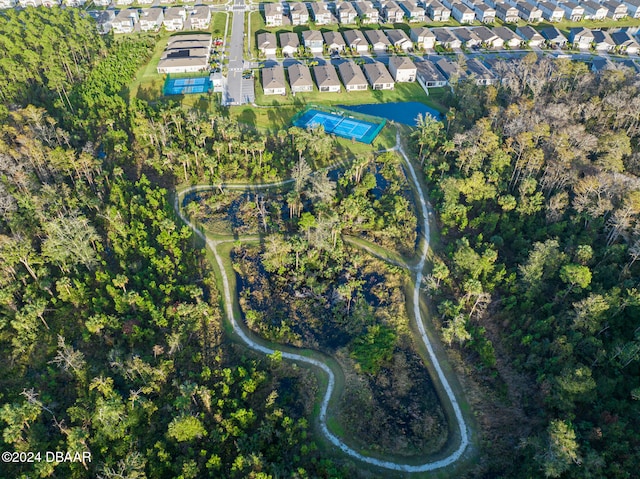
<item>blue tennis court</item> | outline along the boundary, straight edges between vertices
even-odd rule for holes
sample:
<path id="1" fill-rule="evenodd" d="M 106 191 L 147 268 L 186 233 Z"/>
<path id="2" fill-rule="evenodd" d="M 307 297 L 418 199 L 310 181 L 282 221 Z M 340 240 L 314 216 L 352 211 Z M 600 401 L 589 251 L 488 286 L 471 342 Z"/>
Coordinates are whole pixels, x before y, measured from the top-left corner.
<path id="1" fill-rule="evenodd" d="M 165 82 L 164 89 L 164 95 L 192 94 L 205 93 L 209 92 L 212 88 L 212 84 L 209 77 L 178 78 L 168 77 Z"/>
<path id="2" fill-rule="evenodd" d="M 313 128 L 322 125 L 326 133 L 331 133 L 344 138 L 353 139 L 365 143 L 371 143 L 375 138 L 384 125 L 384 122 L 377 124 L 365 121 L 347 117 L 338 114 L 323 112 L 318 110 L 310 109 L 304 113 L 292 123 L 301 128 Z"/>

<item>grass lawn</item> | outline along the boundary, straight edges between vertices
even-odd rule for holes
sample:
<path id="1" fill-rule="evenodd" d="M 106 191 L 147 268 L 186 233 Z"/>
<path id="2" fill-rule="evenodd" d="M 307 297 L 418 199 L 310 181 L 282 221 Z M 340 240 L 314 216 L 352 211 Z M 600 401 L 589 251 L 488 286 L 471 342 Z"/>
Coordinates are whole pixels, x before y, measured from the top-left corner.
<path id="1" fill-rule="evenodd" d="M 152 100 L 157 98 L 161 95 L 165 77 L 157 72 L 157 66 L 168 40 L 172 33 L 161 30 L 155 38 L 156 42 L 155 48 L 151 60 L 139 70 L 134 80 L 130 86 L 130 98 L 138 97 L 147 100 Z"/>
<path id="2" fill-rule="evenodd" d="M 212 14 L 212 18 L 210 31 L 211 31 L 214 38 L 221 38 L 224 36 L 227 19 L 227 14 L 224 12 L 216 12 Z M 228 35 L 230 35 L 231 25 L 231 16 L 229 19 L 229 28 Z"/>
<path id="3" fill-rule="evenodd" d="M 256 81 L 256 104 L 263 106 L 275 106 L 280 107 L 288 105 L 295 106 L 299 109 L 310 103 L 317 104 L 324 104 L 333 106 L 341 104 L 348 105 L 375 103 L 385 103 L 415 101 L 420 102 L 444 112 L 448 109 L 440 101 L 445 93 L 445 89 L 431 89 L 431 94 L 427 95 L 418 83 L 397 83 L 394 90 L 370 90 L 345 93 L 345 90 L 338 93 L 319 92 L 315 86 L 313 92 L 298 93 L 294 96 L 287 94 L 286 96 L 274 95 L 264 96 L 261 81 Z"/>
<path id="4" fill-rule="evenodd" d="M 257 80 L 256 85 L 256 102 L 260 107 L 245 106 L 231 107 L 232 116 L 242 122 L 256 127 L 273 131 L 287 127 L 295 114 L 305 108 L 307 104 L 313 104 L 333 106 L 340 105 L 352 105 L 374 103 L 385 103 L 415 101 L 423 103 L 445 113 L 447 109 L 442 100 L 447 91 L 443 88 L 431 89 L 428 97 L 418 83 L 397 83 L 395 90 L 371 90 L 346 93 L 320 93 L 315 86 L 313 92 L 299 93 L 294 97 L 290 95 L 264 95 L 261 84 Z"/>
<path id="5" fill-rule="evenodd" d="M 608 19 L 602 21 L 590 20 L 583 20 L 579 22 L 573 22 L 566 20 L 559 22 L 551 23 L 544 21 L 536 25 L 531 25 L 539 29 L 551 26 L 558 28 L 563 34 L 568 34 L 572 28 L 576 28 L 583 27 L 591 29 L 600 29 L 625 27 L 640 26 L 640 19 L 627 18 L 616 21 Z M 522 25 L 526 25 L 526 23 L 522 21 Z"/>

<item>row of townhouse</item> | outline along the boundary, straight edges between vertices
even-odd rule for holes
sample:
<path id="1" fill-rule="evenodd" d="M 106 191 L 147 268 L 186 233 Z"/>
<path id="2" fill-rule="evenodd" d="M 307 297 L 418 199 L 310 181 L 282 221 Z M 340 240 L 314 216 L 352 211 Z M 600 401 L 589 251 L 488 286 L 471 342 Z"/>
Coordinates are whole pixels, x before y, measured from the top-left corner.
<path id="1" fill-rule="evenodd" d="M 539 48 L 544 46 L 562 48 L 569 44 L 581 49 L 593 48 L 599 51 L 613 51 L 634 55 L 640 51 L 640 47 L 634 37 L 624 29 L 611 34 L 601 30 L 592 31 L 585 28 L 573 29 L 569 39 L 554 27 L 546 27 L 539 31 L 528 25 L 517 27 L 515 31 L 505 26 L 490 28 L 486 26 L 442 27 L 429 28 L 425 27 L 411 28 L 409 37 L 402 29 L 370 30 L 346 30 L 342 32 L 323 32 L 312 30 L 302 32 L 302 42 L 296 32 L 281 32 L 277 39 L 274 33 L 264 32 L 257 35 L 257 49 L 266 56 L 276 56 L 280 47 L 282 56 L 294 56 L 303 47 L 313 54 L 334 53 L 342 53 L 349 49 L 351 53 L 359 54 L 371 51 L 376 53 L 394 50 L 411 51 L 416 48 L 427 51 L 438 45 L 448 49 L 457 50 L 463 48 L 513 49 L 525 46 Z"/>
<path id="2" fill-rule="evenodd" d="M 268 28 L 286 24 L 301 25 L 313 20 L 318 26 L 332 23 L 353 24 L 358 20 L 362 24 L 414 22 L 446 22 L 452 17 L 462 24 L 470 24 L 477 20 L 483 23 L 493 23 L 497 18 L 506 23 L 515 23 L 521 20 L 531 23 L 542 21 L 557 22 L 565 18 L 572 21 L 612 19 L 616 20 L 629 16 L 640 19 L 640 0 L 587 0 L 420 0 L 384 1 L 375 4 L 366 0 L 351 2 L 346 1 L 333 3 L 320 2 L 283 4 L 275 3 L 264 4 L 265 21 Z"/>
<path id="3" fill-rule="evenodd" d="M 96 17 L 100 31 L 106 33 L 109 29 L 107 23 L 112 31 L 119 34 L 130 33 L 137 31 L 158 31 L 162 26 L 168 31 L 193 30 L 205 30 L 209 28 L 211 17 L 211 10 L 204 5 L 190 10 L 180 7 L 132 9 L 125 9 L 121 10 L 111 18 L 108 12 L 99 12 Z"/>
<path id="4" fill-rule="evenodd" d="M 85 6 L 86 0 L 0 0 L 0 9 L 6 9 L 18 7 L 24 8 L 31 7 L 55 7 L 63 5 L 69 7 L 80 7 Z"/>
<path id="5" fill-rule="evenodd" d="M 415 63 L 408 57 L 395 56 L 390 58 L 388 68 L 381 62 L 366 63 L 361 67 L 351 60 L 346 60 L 340 63 L 336 68 L 330 64 L 317 65 L 313 67 L 313 75 L 319 92 L 328 93 L 340 92 L 343 86 L 346 91 L 361 91 L 370 88 L 374 90 L 394 90 L 396 82 L 412 82 L 416 81 L 417 68 Z M 280 64 L 262 69 L 262 82 L 264 94 L 269 95 L 286 94 L 284 67 Z M 288 66 L 287 73 L 292 93 L 308 92 L 313 91 L 313 84 L 310 67 L 300 63 Z"/>
<path id="6" fill-rule="evenodd" d="M 435 42 L 430 42 L 429 38 L 435 40 L 435 36 L 429 34 L 429 30 L 423 27 L 411 30 L 411 39 L 402 29 L 370 30 L 346 30 L 341 33 L 332 31 L 322 32 L 315 30 L 302 31 L 302 43 L 297 33 L 291 32 L 282 32 L 278 34 L 278 40 L 273 32 L 263 32 L 256 35 L 256 47 L 265 56 L 275 56 L 279 47 L 283 56 L 292 56 L 303 47 L 313 54 L 323 54 L 325 50 L 329 53 L 342 53 L 349 49 L 354 53 L 366 53 L 372 50 L 376 52 L 383 52 L 392 49 L 408 51 L 414 49 L 414 42 L 422 42 L 423 48 L 433 48 Z"/>
<path id="7" fill-rule="evenodd" d="M 583 50 L 588 50 L 593 49 L 599 52 L 610 52 L 615 51 L 632 55 L 637 55 L 640 51 L 640 46 L 636 40 L 625 30 L 616 31 L 611 33 L 605 30 L 592 30 L 585 28 L 573 28 L 569 34 L 568 41 L 575 48 Z"/>
<path id="8" fill-rule="evenodd" d="M 444 87 L 463 79 L 468 78 L 475 82 L 478 85 L 491 85 L 497 83 L 498 79 L 487 66 L 477 59 L 467 59 L 464 61 L 452 61 L 446 58 L 441 58 L 436 61 L 425 60 L 417 63 L 417 74 L 416 78 L 419 83 L 428 94 L 428 88 Z"/>
<path id="9" fill-rule="evenodd" d="M 451 10 L 446 8 L 437 0 L 429 1 L 403 0 L 397 2 L 393 0 L 375 4 L 366 0 L 352 2 L 346 1 L 331 3 L 318 2 L 281 4 L 277 3 L 267 3 L 262 5 L 266 27 L 276 27 L 288 24 L 295 25 L 304 25 L 311 21 L 318 25 L 324 25 L 333 23 L 352 24 L 359 22 L 364 25 L 382 22 L 389 23 L 437 21 L 435 22 L 446 21 L 451 17 Z"/>

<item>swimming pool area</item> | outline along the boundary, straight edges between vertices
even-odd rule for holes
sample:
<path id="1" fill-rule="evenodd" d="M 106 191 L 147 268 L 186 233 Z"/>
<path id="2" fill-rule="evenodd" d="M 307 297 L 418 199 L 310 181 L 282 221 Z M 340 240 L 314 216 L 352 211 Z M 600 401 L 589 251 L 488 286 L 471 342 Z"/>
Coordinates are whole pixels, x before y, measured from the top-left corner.
<path id="1" fill-rule="evenodd" d="M 386 122 L 383 120 L 378 124 L 354 118 L 340 113 L 326 112 L 314 109 L 309 109 L 292 121 L 295 126 L 303 128 L 314 128 L 321 125 L 327 133 L 331 133 L 344 138 L 351 139 L 364 143 L 370 144 L 376 137 Z"/>
<path id="2" fill-rule="evenodd" d="M 181 78 L 172 78 L 168 76 L 165 82 L 164 89 L 164 95 L 195 94 L 202 93 L 206 93 L 211 90 L 212 84 L 208 76 Z"/>

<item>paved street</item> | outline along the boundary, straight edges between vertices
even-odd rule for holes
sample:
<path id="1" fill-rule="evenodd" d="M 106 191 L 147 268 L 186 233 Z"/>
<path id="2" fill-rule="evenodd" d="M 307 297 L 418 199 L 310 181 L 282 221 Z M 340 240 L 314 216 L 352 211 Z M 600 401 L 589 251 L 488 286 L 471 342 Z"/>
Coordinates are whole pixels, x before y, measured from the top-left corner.
<path id="1" fill-rule="evenodd" d="M 242 104 L 247 102 L 246 94 L 243 96 L 243 82 L 242 75 L 244 68 L 243 52 L 244 46 L 244 11 L 245 9 L 244 0 L 234 0 L 233 9 L 233 15 L 231 37 L 228 50 L 228 56 L 229 60 L 228 67 L 228 71 L 224 101 L 225 105 L 235 105 Z"/>

